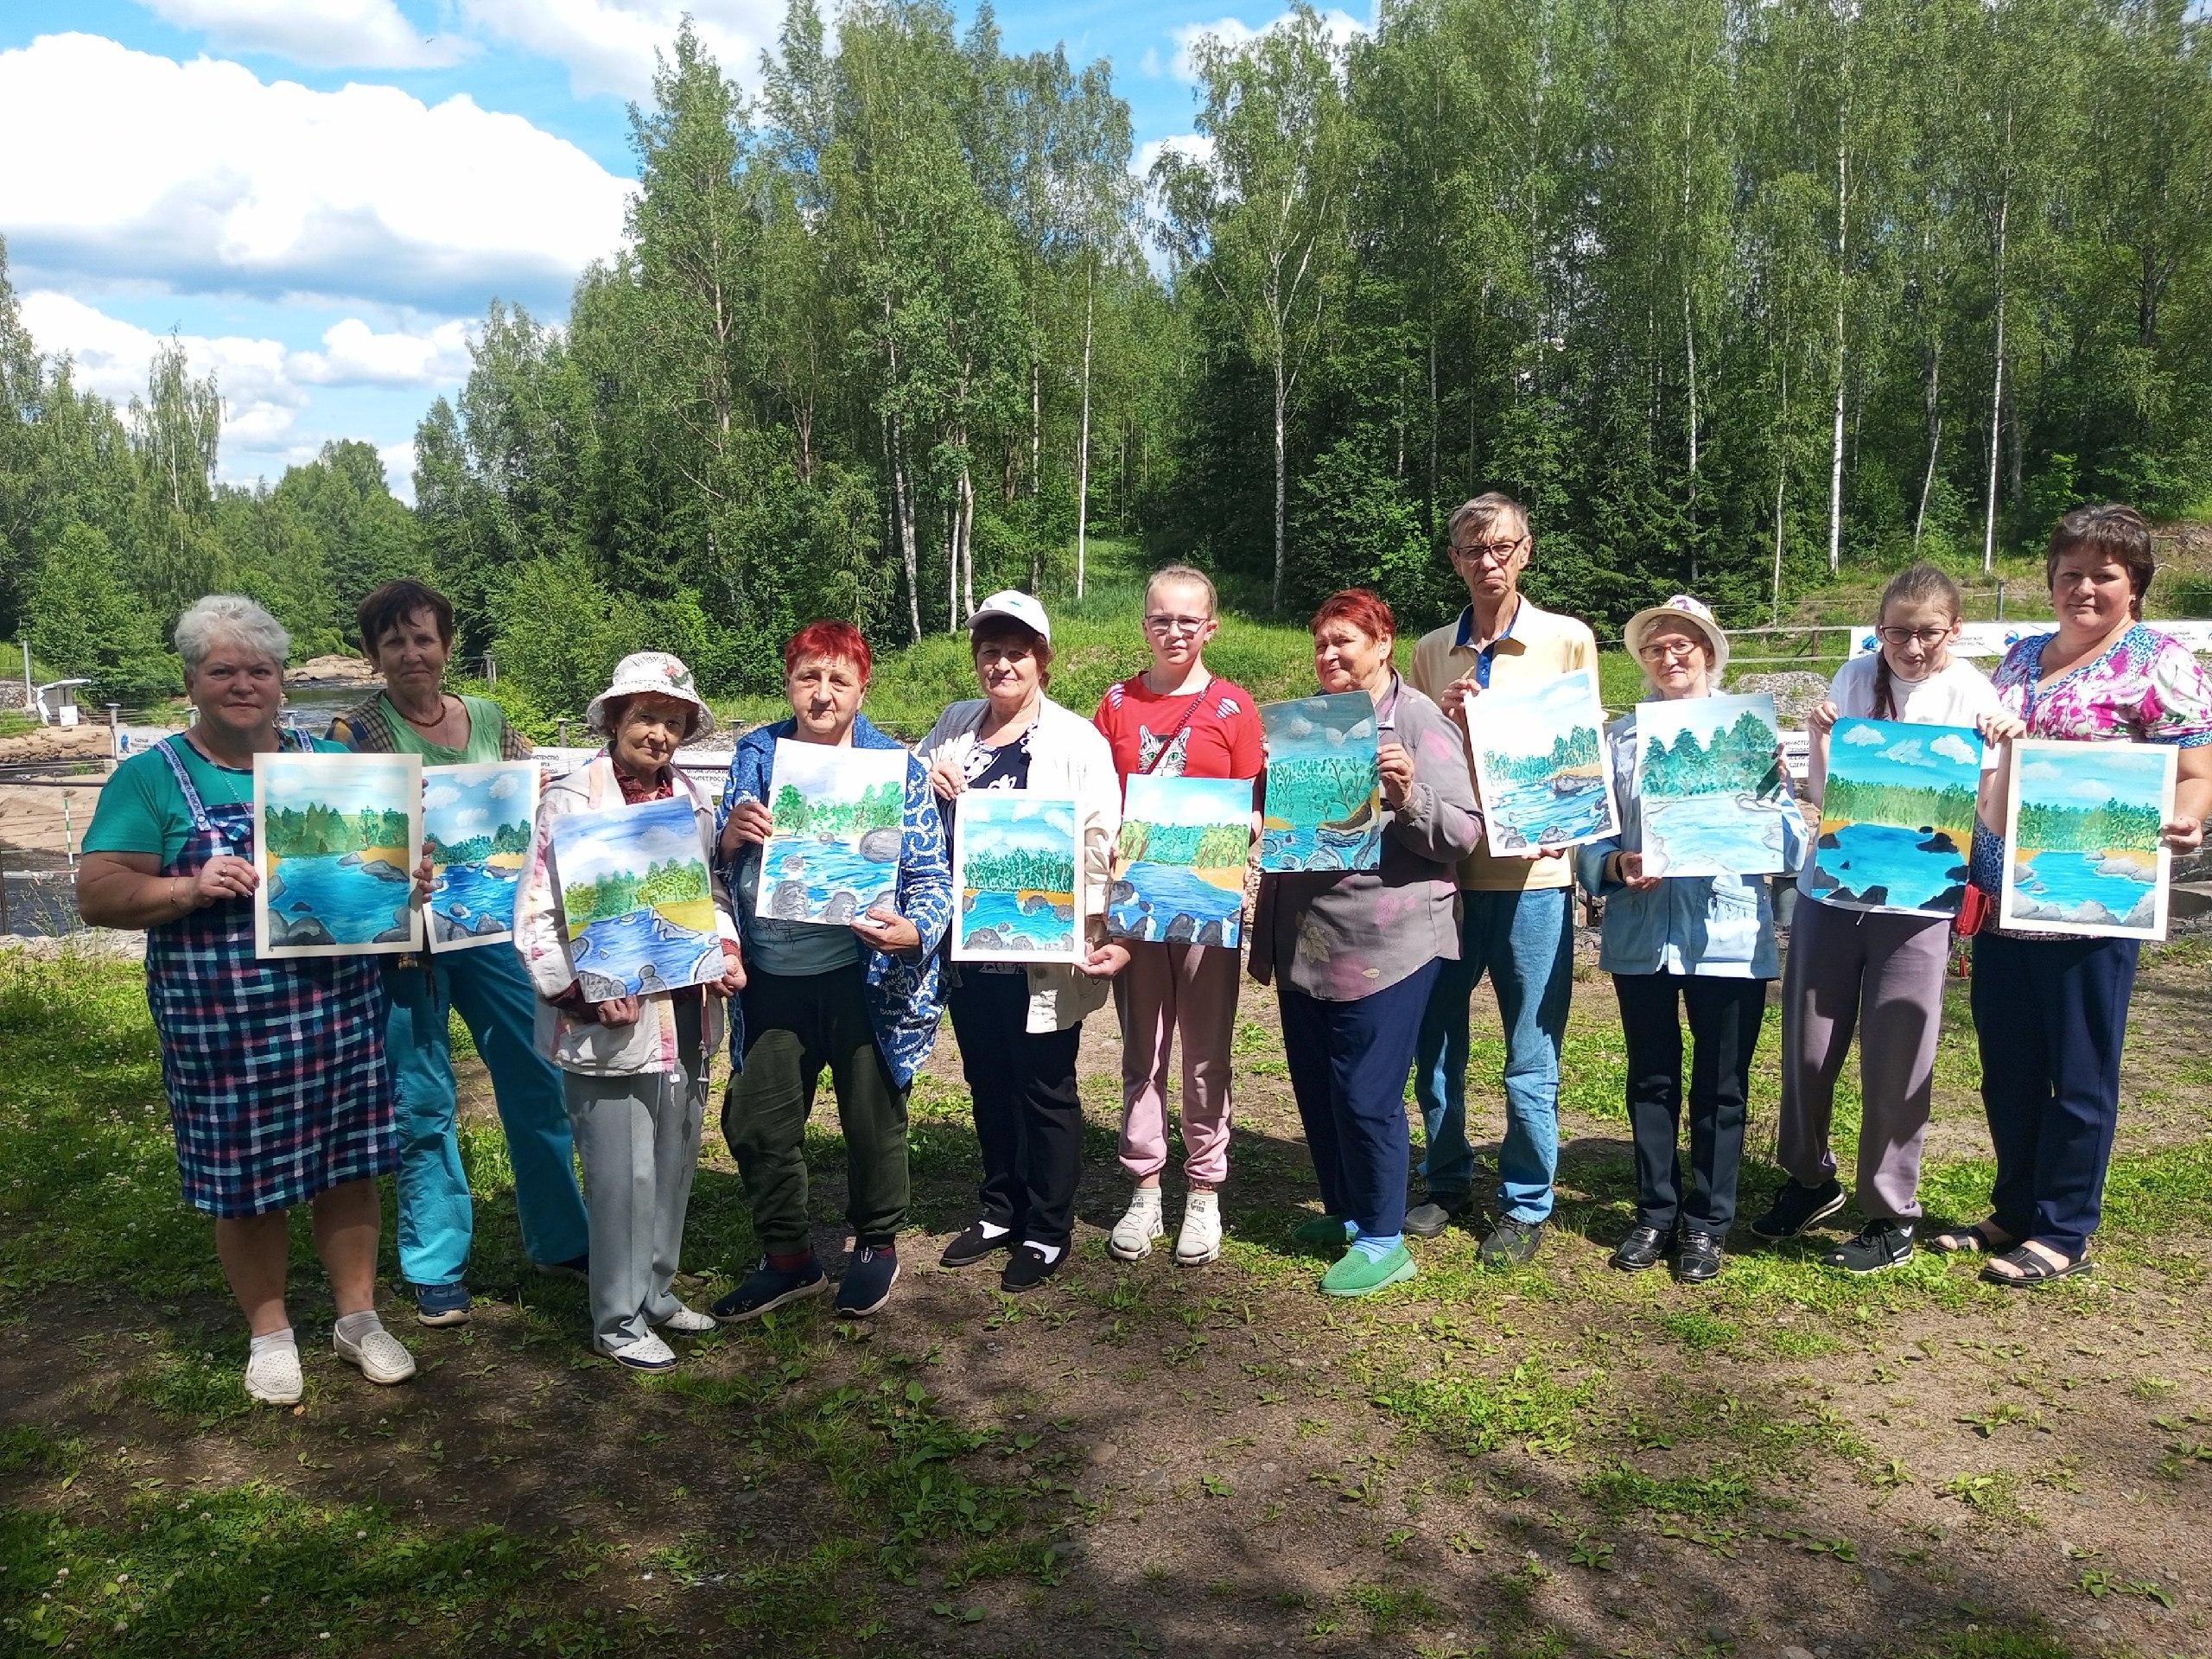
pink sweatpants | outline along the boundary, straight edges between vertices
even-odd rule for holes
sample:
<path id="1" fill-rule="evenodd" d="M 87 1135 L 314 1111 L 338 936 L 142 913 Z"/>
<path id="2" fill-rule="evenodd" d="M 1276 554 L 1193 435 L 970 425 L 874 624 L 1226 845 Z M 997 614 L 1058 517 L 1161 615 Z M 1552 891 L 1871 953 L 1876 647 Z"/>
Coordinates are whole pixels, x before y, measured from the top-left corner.
<path id="1" fill-rule="evenodd" d="M 1119 1160 L 1134 1180 L 1159 1176 L 1167 1162 L 1166 1100 L 1173 1043 L 1180 1033 L 1183 1061 L 1180 1121 L 1186 1156 L 1185 1173 L 1191 1179 L 1216 1186 L 1226 1179 L 1230 1127 L 1230 1054 L 1239 990 L 1240 955 L 1236 949 L 1156 942 L 1131 942 L 1131 962 L 1114 982 L 1124 1039 L 1122 1065 L 1124 1113 Z"/>

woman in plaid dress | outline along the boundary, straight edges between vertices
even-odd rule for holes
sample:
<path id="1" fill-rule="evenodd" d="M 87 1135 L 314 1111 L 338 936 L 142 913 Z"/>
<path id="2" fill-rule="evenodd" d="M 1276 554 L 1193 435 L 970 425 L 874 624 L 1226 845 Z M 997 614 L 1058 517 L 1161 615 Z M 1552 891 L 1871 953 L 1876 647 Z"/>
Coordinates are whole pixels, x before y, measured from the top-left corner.
<path id="1" fill-rule="evenodd" d="M 392 1085 L 381 1038 L 385 1001 L 375 962 L 365 958 L 257 960 L 252 895 L 260 878 L 252 855 L 252 755 L 289 747 L 341 752 L 339 746 L 281 734 L 276 723 L 289 636 L 270 614 L 247 598 L 215 595 L 188 609 L 175 632 L 198 723 L 120 765 L 103 788 L 78 877 L 79 907 L 89 925 L 146 931 L 148 985 L 187 1202 L 214 1217 L 218 1256 L 251 1330 L 245 1387 L 254 1400 L 283 1405 L 300 1399 L 303 1378 L 284 1300 L 289 1207 L 311 1203 L 316 1247 L 330 1278 L 337 1311 L 334 1351 L 374 1382 L 398 1383 L 415 1373 L 410 1352 L 382 1327 L 372 1304 L 380 1211 L 374 1178 L 397 1166 Z M 427 877 L 418 871 L 413 903 L 428 898 Z"/>

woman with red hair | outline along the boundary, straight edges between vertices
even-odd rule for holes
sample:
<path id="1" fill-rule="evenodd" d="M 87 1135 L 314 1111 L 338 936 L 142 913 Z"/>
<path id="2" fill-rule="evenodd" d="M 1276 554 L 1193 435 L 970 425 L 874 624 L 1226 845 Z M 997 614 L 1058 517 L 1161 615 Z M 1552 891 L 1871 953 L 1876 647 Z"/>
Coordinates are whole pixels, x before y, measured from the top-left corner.
<path id="1" fill-rule="evenodd" d="M 1391 664 L 1395 625 L 1389 607 L 1370 590 L 1348 588 L 1326 599 L 1312 620 L 1317 681 L 1323 695 L 1364 692 L 1372 699 L 1381 799 L 1380 861 L 1373 870 L 1264 874 L 1250 938 L 1250 973 L 1261 984 L 1277 979 L 1287 1060 L 1325 1213 L 1295 1230 L 1298 1241 L 1343 1254 L 1322 1277 L 1321 1289 L 1335 1296 L 1363 1296 L 1415 1274 L 1403 1237 L 1411 1138 L 1403 1099 L 1423 1011 L 1441 962 L 1459 957 L 1456 869 L 1483 836 L 1463 733 L 1433 702 L 1400 679 Z"/>
<path id="2" fill-rule="evenodd" d="M 938 947 L 950 918 L 950 880 L 943 827 L 925 767 L 908 756 L 894 899 L 846 923 L 793 922 L 760 913 L 760 848 L 772 832 L 768 801 L 778 741 L 877 749 L 903 748 L 860 714 L 873 664 L 865 638 L 848 622 L 820 620 L 797 632 L 784 651 L 790 718 L 747 733 L 736 744 L 719 810 L 718 842 L 742 932 L 749 981 L 731 1019 L 734 1075 L 725 1099 L 722 1128 L 742 1177 L 763 1256 L 749 1277 L 713 1306 L 719 1319 L 747 1319 L 826 1290 L 829 1281 L 810 1245 L 804 1136 L 821 1070 L 830 1069 L 848 1155 L 849 1213 L 855 1246 L 836 1298 L 839 1313 L 865 1317 L 885 1306 L 899 1272 L 895 1240 L 909 1205 L 906 1093 L 935 1042 L 942 1007 Z"/>

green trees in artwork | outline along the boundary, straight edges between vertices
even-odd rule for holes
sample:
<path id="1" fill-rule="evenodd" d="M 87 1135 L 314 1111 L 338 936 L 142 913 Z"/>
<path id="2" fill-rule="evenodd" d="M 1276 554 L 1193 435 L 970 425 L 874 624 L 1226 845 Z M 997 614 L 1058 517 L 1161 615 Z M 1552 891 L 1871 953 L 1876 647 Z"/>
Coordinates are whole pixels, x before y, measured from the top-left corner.
<path id="1" fill-rule="evenodd" d="M 2124 803 L 2114 798 L 2097 807 L 2080 808 L 2043 804 L 2023 799 L 2019 804 L 2016 829 L 2017 846 L 2035 851 L 2132 851 L 2154 854 L 2160 845 L 2162 815 L 2158 806 Z"/>
<path id="2" fill-rule="evenodd" d="M 1201 868 L 1224 868 L 1242 866 L 1246 861 L 1250 842 L 1249 825 L 1243 823 L 1205 825 L 1160 824 L 1134 818 L 1125 819 L 1117 848 L 1123 862 L 1145 861 Z"/>
<path id="3" fill-rule="evenodd" d="M 1270 763 L 1265 776 L 1266 810 L 1268 817 L 1298 824 L 1337 823 L 1351 817 L 1373 799 L 1377 785 L 1375 764 L 1371 753 L 1356 756 L 1314 755 Z"/>
<path id="4" fill-rule="evenodd" d="M 1510 755 L 1490 752 L 1484 755 L 1484 766 L 1492 775 L 1517 783 L 1539 783 L 1563 774 L 1590 770 L 1600 765 L 1600 737 L 1594 727 L 1579 726 L 1556 737 L 1548 753 L 1529 755 Z M 1770 734 L 1768 745 L 1770 758 L 1772 744 Z"/>
<path id="5" fill-rule="evenodd" d="M 278 857 L 309 857 L 356 853 L 372 848 L 406 849 L 411 828 L 410 816 L 405 810 L 365 809 L 350 814 L 316 802 L 303 808 L 273 808 L 264 812 L 262 824 L 265 851 Z"/>
<path id="6" fill-rule="evenodd" d="M 903 823 L 904 785 L 893 779 L 868 786 L 851 800 L 810 798 L 790 782 L 778 787 L 770 810 L 775 834 L 856 836 L 875 830 L 897 828 Z"/>
<path id="7" fill-rule="evenodd" d="M 1709 794 L 1758 791 L 1775 769 L 1777 735 L 1774 727 L 1748 709 L 1725 731 L 1713 734 L 1710 746 L 1701 741 L 1695 728 L 1685 726 L 1670 745 L 1663 740 L 1651 743 L 1643 760 L 1642 786 L 1647 796 L 1672 798 Z"/>
<path id="8" fill-rule="evenodd" d="M 1033 890 L 1065 894 L 1073 892 L 1074 868 L 1072 855 L 1028 849 L 1007 849 L 979 852 L 963 852 L 961 868 L 969 887 L 1000 891 Z"/>
<path id="9" fill-rule="evenodd" d="M 1859 779 L 1831 772 L 1827 782 L 1821 808 L 1823 818 L 1839 822 L 1892 825 L 1908 828 L 1928 827 L 1947 832 L 1963 852 L 1971 836 L 1975 817 L 1977 793 L 1974 788 L 1960 785 L 1917 787 Z"/>
<path id="10" fill-rule="evenodd" d="M 519 855 L 528 852 L 532 826 L 525 820 L 501 824 L 488 834 L 474 836 L 460 841 L 448 842 L 426 835 L 426 844 L 436 864 L 478 864 L 496 855 Z"/>
<path id="11" fill-rule="evenodd" d="M 709 879 L 703 862 L 696 858 L 677 858 L 650 864 L 645 872 L 611 871 L 594 880 L 566 884 L 563 890 L 563 913 L 571 935 L 594 922 L 618 918 L 647 906 L 669 906 L 706 900 L 710 894 Z"/>

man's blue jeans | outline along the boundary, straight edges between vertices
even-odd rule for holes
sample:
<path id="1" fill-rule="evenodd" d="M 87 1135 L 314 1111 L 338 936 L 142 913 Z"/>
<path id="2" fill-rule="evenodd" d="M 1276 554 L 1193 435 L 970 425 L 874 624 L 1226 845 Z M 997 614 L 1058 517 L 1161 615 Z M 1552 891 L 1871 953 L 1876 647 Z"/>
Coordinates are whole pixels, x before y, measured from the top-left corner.
<path id="1" fill-rule="evenodd" d="M 449 1047 L 449 1013 L 458 1009 L 490 1074 L 507 1143 L 525 1251 L 537 1262 L 563 1262 L 588 1253 L 588 1222 L 575 1173 L 572 1141 L 560 1071 L 532 1046 L 535 992 L 514 950 L 494 944 L 465 950 L 385 967 L 384 979 L 391 1003 L 385 1039 L 396 1085 L 400 1156 L 398 1176 L 398 1249 L 403 1276 L 413 1285 L 445 1285 L 462 1281 L 473 1238 L 473 1206 L 456 1135 L 456 1085 Z"/>
<path id="2" fill-rule="evenodd" d="M 1424 1121 L 1427 1152 L 1420 1167 L 1430 1198 L 1455 1209 L 1471 1196 L 1474 1160 L 1467 1133 L 1465 1089 L 1469 1052 L 1469 998 L 1484 971 L 1489 971 L 1501 1012 L 1507 1050 L 1503 1081 L 1507 1119 L 1499 1162 L 1498 1209 L 1503 1216 L 1527 1224 L 1546 1220 L 1551 1213 L 1558 1147 L 1557 1105 L 1560 1055 L 1573 983 L 1572 888 L 1460 892 L 1460 960 L 1443 963 L 1420 1028 L 1414 1071 L 1416 1096 Z"/>

